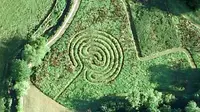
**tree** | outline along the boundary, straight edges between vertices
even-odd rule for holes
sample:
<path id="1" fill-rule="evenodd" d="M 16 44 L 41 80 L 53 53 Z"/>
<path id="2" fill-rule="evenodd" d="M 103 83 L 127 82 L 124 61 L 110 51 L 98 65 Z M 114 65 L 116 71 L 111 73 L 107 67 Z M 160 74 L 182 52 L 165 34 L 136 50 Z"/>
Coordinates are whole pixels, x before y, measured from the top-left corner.
<path id="1" fill-rule="evenodd" d="M 37 66 L 41 64 L 42 63 L 42 59 L 43 59 L 45 55 L 50 49 L 47 45 L 46 47 L 46 39 L 43 37 L 41 37 L 36 40 L 31 41 L 30 43 L 25 45 L 22 55 L 22 59 L 23 59 L 29 63 L 32 63 L 33 66 Z"/>
<path id="2" fill-rule="evenodd" d="M 27 90 L 28 90 L 30 86 L 28 81 L 19 81 L 21 82 L 16 82 L 15 86 L 14 84 L 14 89 L 16 92 L 17 97 L 19 98 L 27 94 Z"/>
<path id="3" fill-rule="evenodd" d="M 163 103 L 163 95 L 162 93 L 155 90 L 151 88 L 147 89 L 144 91 L 145 90 L 139 91 L 139 89 L 134 90 L 128 97 L 129 100 L 134 108 L 138 109 L 142 106 L 143 106 L 147 107 L 149 111 L 154 112 L 154 111 L 158 111 L 158 109 L 159 105 Z"/>
<path id="4" fill-rule="evenodd" d="M 187 112 L 200 112 L 200 108 L 197 106 L 196 102 L 192 101 L 190 101 L 186 107 L 185 110 Z"/>
<path id="5" fill-rule="evenodd" d="M 13 61 L 11 67 L 11 76 L 13 80 L 17 82 L 26 80 L 26 82 L 29 78 L 31 74 L 31 70 L 28 66 L 27 62 L 23 60 L 21 60 L 17 59 Z"/>
<path id="6" fill-rule="evenodd" d="M 99 99 L 95 100 L 90 104 L 91 108 L 90 108 L 92 112 L 132 112 L 135 110 L 132 107 L 132 106 L 128 100 L 126 99 L 124 98 L 126 97 L 114 96 L 105 96 Z"/>

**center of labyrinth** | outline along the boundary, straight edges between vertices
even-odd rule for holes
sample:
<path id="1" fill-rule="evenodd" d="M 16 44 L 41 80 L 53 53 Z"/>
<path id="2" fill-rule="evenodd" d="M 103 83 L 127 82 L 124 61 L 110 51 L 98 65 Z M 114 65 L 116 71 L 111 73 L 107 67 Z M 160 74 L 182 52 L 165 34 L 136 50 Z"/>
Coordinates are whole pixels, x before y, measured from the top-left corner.
<path id="1" fill-rule="evenodd" d="M 123 64 L 123 58 L 124 60 L 123 52 L 122 48 L 118 40 L 112 36 L 104 32 L 91 30 L 85 30 L 87 31 L 82 31 L 75 35 L 70 42 L 69 47 L 69 53 L 70 59 L 73 65 L 78 76 L 82 74 L 84 75 L 85 80 L 91 83 L 106 83 L 115 79 L 119 74 L 122 68 Z"/>

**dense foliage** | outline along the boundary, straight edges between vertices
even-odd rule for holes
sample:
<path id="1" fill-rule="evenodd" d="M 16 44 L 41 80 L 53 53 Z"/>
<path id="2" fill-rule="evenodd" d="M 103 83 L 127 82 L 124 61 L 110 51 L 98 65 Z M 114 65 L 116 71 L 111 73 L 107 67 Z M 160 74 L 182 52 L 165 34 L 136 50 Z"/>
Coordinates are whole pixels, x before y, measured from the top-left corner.
<path id="1" fill-rule="evenodd" d="M 48 53 L 49 49 L 46 45 L 46 39 L 43 37 L 39 37 L 41 38 L 38 38 L 34 41 L 30 42 L 30 43 L 25 45 L 22 55 L 22 59 L 23 59 L 29 63 L 33 64 L 31 65 L 33 66 L 37 66 L 41 64 L 42 63 L 42 59 L 43 59 L 47 51 Z"/>
<path id="2" fill-rule="evenodd" d="M 88 107 L 87 105 L 88 110 L 92 111 L 93 112 L 133 112 L 134 110 L 134 109 L 129 101 L 123 97 L 115 96 L 105 96 L 99 99 L 97 99 L 89 103 Z"/>
<path id="3" fill-rule="evenodd" d="M 23 49 L 21 59 L 16 59 L 12 61 L 10 69 L 10 76 L 9 76 L 12 80 L 13 86 L 12 91 L 13 89 L 13 93 L 12 94 L 16 95 L 14 100 L 17 100 L 16 108 L 18 112 L 23 112 L 23 99 L 22 97 L 27 94 L 26 93 L 29 87 L 30 80 L 30 76 L 32 71 L 32 67 L 37 66 L 42 63 L 42 59 L 43 59 L 45 55 L 49 50 L 48 46 L 46 46 L 46 39 L 43 38 L 45 37 L 41 37 L 36 40 L 34 40 L 24 46 L 24 51 Z"/>
<path id="4" fill-rule="evenodd" d="M 197 106 L 196 102 L 192 101 L 190 101 L 186 107 L 185 110 L 187 112 L 199 112 L 200 110 L 200 108 Z"/>
<path id="5" fill-rule="evenodd" d="M 43 62 L 40 66 L 36 68 L 33 81 L 43 92 L 63 105 L 73 109 L 79 108 L 77 109 L 85 108 L 87 103 L 91 101 L 97 100 L 104 96 L 114 95 L 126 97 L 132 107 L 137 111 L 168 112 L 176 112 L 184 110 L 185 107 L 189 101 L 194 100 L 193 95 L 199 96 L 197 94 L 199 82 L 197 81 L 198 77 L 189 70 L 186 69 L 190 68 L 186 55 L 180 52 L 170 54 L 158 57 L 158 58 L 145 61 L 138 60 L 133 37 L 138 36 L 138 43 L 136 42 L 141 48 L 141 53 L 147 56 L 153 53 L 176 47 L 196 47 L 197 43 L 187 46 L 184 42 L 185 36 L 189 33 L 183 34 L 187 29 L 183 30 L 181 26 L 183 21 L 187 21 L 191 25 L 192 25 L 189 21 L 182 17 L 181 14 L 186 14 L 186 10 L 170 12 L 165 9 L 160 10 L 159 5 L 165 5 L 165 2 L 154 0 L 126 0 L 129 2 L 124 3 L 120 0 L 83 0 L 75 18 L 70 26 L 60 40 L 52 46 L 52 51 L 45 57 Z M 90 82 L 87 78 L 92 78 L 96 76 L 96 72 L 99 65 L 101 65 L 101 59 L 107 61 L 106 58 L 110 56 L 112 58 L 117 55 L 118 52 L 123 52 L 124 59 L 122 68 L 117 68 L 121 70 L 118 77 L 109 82 L 100 84 L 98 83 Z M 120 43 L 122 50 L 117 50 L 107 55 L 100 52 L 95 53 L 95 48 L 88 49 L 93 45 L 91 41 L 95 40 L 95 47 L 98 46 L 106 53 L 111 52 L 97 43 L 100 42 L 107 47 L 114 44 L 109 43 L 106 38 L 102 38 L 102 35 L 95 33 L 96 30 L 109 34 Z M 118 111 L 120 104 L 108 101 L 100 105 L 100 110 L 105 111 Z M 133 34 L 132 36 L 127 15 L 129 13 L 133 16 L 131 21 Z M 127 11 L 124 5 L 130 4 L 130 10 Z M 166 0 L 177 5 L 177 1 L 173 2 L 175 0 Z M 144 4 L 145 1 L 148 3 L 154 1 L 151 5 Z M 198 41 L 198 35 L 197 35 L 193 41 Z M 81 67 L 76 65 L 82 64 L 83 68 L 79 71 Z M 167 65 L 169 68 L 165 68 L 160 65 Z M 152 67 L 156 69 L 154 72 L 151 72 Z M 86 37 L 86 39 L 77 40 L 82 37 Z M 82 69 L 84 72 L 77 75 Z M 87 77 L 87 73 L 93 74 Z M 97 77 L 100 78 L 105 77 L 102 75 Z M 84 46 L 79 49 L 77 48 L 82 45 Z M 157 68 L 154 66 L 156 65 L 161 66 Z M 88 28 L 91 32 L 86 32 Z M 102 42 L 99 38 L 107 42 Z M 76 42 L 81 43 L 76 46 Z M 77 41 L 73 42 L 74 37 Z M 114 67 L 109 68 L 113 71 Z M 88 47 L 86 45 L 88 44 L 92 44 Z M 89 42 L 85 41 L 89 38 Z M 90 54 L 86 50 L 91 51 Z M 117 58 L 114 61 L 121 59 Z M 189 40 L 193 38 L 186 38 Z M 114 45 L 118 44 L 116 41 Z M 90 57 L 85 56 L 89 54 Z M 85 59 L 78 59 L 83 57 Z M 183 101 L 180 105 L 178 104 Z"/>
<path id="6" fill-rule="evenodd" d="M 6 72 L 7 64 L 11 59 L 11 58 L 17 54 L 19 50 L 22 46 L 26 40 L 26 37 L 34 32 L 37 25 L 41 23 L 41 21 L 44 17 L 48 11 L 48 10 L 51 6 L 52 0 L 23 0 L 1 0 L 0 7 L 1 12 L 0 13 L 0 18 L 1 16 L 0 23 L 0 110 L 1 112 L 4 110 L 9 110 L 10 103 L 6 103 L 11 101 L 9 100 L 11 99 L 5 98 L 8 94 L 6 82 L 7 74 Z"/>
<path id="7" fill-rule="evenodd" d="M 26 80 L 28 80 L 31 74 L 31 70 L 28 66 L 28 63 L 26 61 L 17 59 L 13 61 L 11 65 L 11 73 L 10 74 L 13 80 L 18 82 Z"/>

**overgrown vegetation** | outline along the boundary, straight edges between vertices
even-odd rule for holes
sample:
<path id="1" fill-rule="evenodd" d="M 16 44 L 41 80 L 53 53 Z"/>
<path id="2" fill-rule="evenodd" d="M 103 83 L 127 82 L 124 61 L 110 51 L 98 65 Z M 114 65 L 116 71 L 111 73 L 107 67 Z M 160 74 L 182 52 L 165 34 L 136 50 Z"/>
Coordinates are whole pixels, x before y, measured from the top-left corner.
<path id="1" fill-rule="evenodd" d="M 0 75 L 1 78 L 7 87 L 0 87 L 0 109 L 4 109 L 14 111 L 22 111 L 23 107 L 22 98 L 26 93 L 29 86 L 30 75 L 33 72 L 31 68 L 34 67 L 34 72 L 31 81 L 46 94 L 61 104 L 71 109 L 105 112 L 117 112 L 125 111 L 130 112 L 134 111 L 155 112 L 175 112 L 179 111 L 194 112 L 200 111 L 200 89 L 199 75 L 200 73 L 198 69 L 191 69 L 187 60 L 188 59 L 184 53 L 179 52 L 162 56 L 157 58 L 145 61 L 138 60 L 136 49 L 143 56 L 147 56 L 157 52 L 176 47 L 180 47 L 187 48 L 195 58 L 196 63 L 200 58 L 198 57 L 200 48 L 199 39 L 200 35 L 199 30 L 199 0 L 193 0 L 192 1 L 186 0 L 182 1 L 178 0 L 118 0 L 82 0 L 78 13 L 72 23 L 63 36 L 52 48 L 52 52 L 44 56 L 50 50 L 46 45 L 46 39 L 40 36 L 43 32 L 46 37 L 52 35 L 62 21 L 70 6 L 70 1 L 61 0 L 57 1 L 55 0 L 52 6 L 52 9 L 48 18 L 33 30 L 38 30 L 31 36 L 39 38 L 31 38 L 22 50 L 21 55 L 16 56 L 12 63 L 6 76 Z M 2 45 L 1 48 L 6 48 L 6 45 Z M 27 32 L 26 27 L 23 31 Z M 200 64 L 200 60 L 198 64 L 198 68 Z"/>
<path id="2" fill-rule="evenodd" d="M 0 11 L 1 9 L 0 15 L 1 19 L 0 20 L 0 111 L 6 111 L 10 109 L 11 101 L 9 97 L 8 99 L 7 83 L 8 85 L 6 78 L 8 78 L 8 76 L 5 69 L 7 68 L 7 64 L 17 53 L 21 48 L 26 41 L 26 39 L 27 35 L 31 34 L 34 29 L 36 25 L 38 25 L 45 15 L 50 6 L 52 2 L 51 0 L 48 1 L 44 0 L 28 0 L 30 1 L 22 0 L 18 1 L 8 0 L 2 0 L 0 4 Z"/>
<path id="3" fill-rule="evenodd" d="M 9 74 L 6 78 L 3 79 L 6 81 L 5 83 L 7 87 L 4 87 L 5 90 L 4 91 L 5 94 L 7 94 L 7 97 L 4 96 L 4 97 L 7 101 L 9 104 L 8 100 L 12 98 L 12 100 L 11 104 L 7 105 L 7 110 L 10 111 L 14 111 L 23 112 L 23 96 L 26 95 L 27 91 L 29 87 L 30 80 L 30 76 L 32 72 L 32 67 L 34 67 L 40 65 L 45 55 L 49 50 L 48 46 L 46 46 L 46 39 L 43 37 L 41 37 L 36 40 L 30 41 L 30 43 L 25 45 L 24 49 L 22 50 L 22 54 L 24 55 L 16 57 L 20 59 L 15 59 L 10 63 L 10 67 L 8 71 L 8 75 Z M 7 93 L 5 93 L 7 90 L 9 92 Z M 11 107 L 11 109 L 9 110 L 9 107 Z"/>
<path id="4" fill-rule="evenodd" d="M 99 99 L 104 96 L 108 96 L 112 95 L 125 97 L 130 103 L 135 110 L 156 112 L 184 110 L 186 106 L 191 100 L 195 100 L 198 104 L 199 102 L 193 97 L 199 89 L 188 90 L 189 87 L 196 88 L 199 82 L 191 83 L 194 80 L 184 76 L 197 74 L 191 71 L 189 72 L 184 71 L 190 67 L 186 57 L 184 53 L 179 52 L 162 56 L 158 58 L 146 61 L 139 61 L 136 56 L 136 51 L 131 33 L 127 15 L 126 8 L 121 0 L 89 0 L 87 1 L 82 1 L 80 8 L 75 18 L 63 37 L 54 45 L 52 46 L 52 50 L 45 58 L 42 64 L 36 68 L 32 82 L 46 94 L 68 108 L 83 110 L 90 108 L 85 108 L 88 103 Z M 143 54 L 147 55 L 167 49 L 175 47 L 183 46 L 182 36 L 179 32 L 184 32 L 178 27 L 184 19 L 180 16 L 169 14 L 156 8 L 145 8 L 140 2 L 127 2 L 130 4 L 133 18 L 133 22 L 135 23 L 135 28 L 139 39 L 143 39 L 138 44 L 143 46 L 141 50 Z M 120 71 L 117 77 L 109 81 L 100 81 L 110 74 L 100 75 L 105 72 L 101 61 L 107 61 L 106 58 L 121 55 L 120 52 L 123 52 L 123 62 L 120 61 L 121 58 L 117 58 L 112 63 L 119 62 L 114 65 L 123 65 L 121 68 L 117 66 Z M 157 70 L 164 71 L 164 73 L 156 72 L 155 73 L 150 70 L 154 65 L 167 65 L 170 69 L 165 71 L 164 68 Z M 114 104 L 106 104 L 107 111 L 117 111 Z M 152 39 L 145 39 L 143 38 L 155 37 L 152 44 Z M 172 69 L 177 69 L 182 72 L 176 72 Z M 181 80 L 174 78 L 176 74 Z M 113 49 L 109 49 L 109 45 L 112 46 Z M 177 102 L 185 102 L 180 105 Z M 119 42 L 121 49 L 117 46 Z M 101 48 L 106 52 L 101 52 Z M 116 68 L 111 66 L 111 70 Z M 97 33 L 97 31 L 104 32 L 102 33 Z M 108 41 L 111 37 L 112 41 Z M 111 42 L 114 42 L 115 47 Z M 107 46 L 104 49 L 103 45 Z M 118 42 L 113 41 L 116 39 Z M 156 77 L 156 80 L 152 80 Z M 195 79 L 199 79 L 196 76 Z M 109 65 L 105 67 L 110 67 Z"/>

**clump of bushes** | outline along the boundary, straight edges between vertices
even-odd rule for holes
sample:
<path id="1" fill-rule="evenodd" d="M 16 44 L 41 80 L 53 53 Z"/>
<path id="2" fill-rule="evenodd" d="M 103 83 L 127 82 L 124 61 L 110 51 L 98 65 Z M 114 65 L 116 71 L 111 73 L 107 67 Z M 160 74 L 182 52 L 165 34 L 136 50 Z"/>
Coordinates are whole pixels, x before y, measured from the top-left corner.
<path id="1" fill-rule="evenodd" d="M 29 63 L 32 63 L 32 66 L 37 66 L 41 64 L 42 62 L 42 60 L 47 52 L 50 50 L 48 46 L 46 46 L 46 39 L 44 38 L 39 38 L 41 39 L 31 41 L 29 44 L 26 44 L 22 53 L 22 59 L 23 59 Z"/>
<path id="2" fill-rule="evenodd" d="M 132 105 L 136 110 L 140 110 L 141 107 L 143 107 L 147 109 L 148 111 L 153 112 L 157 112 L 161 111 L 159 109 L 160 105 L 164 104 L 162 103 L 169 104 L 174 101 L 176 100 L 175 96 L 171 94 L 164 94 L 161 92 L 157 91 L 153 89 L 147 89 L 146 91 L 142 91 L 136 90 L 129 94 L 128 98 Z"/>
<path id="3" fill-rule="evenodd" d="M 200 108 L 197 106 L 196 102 L 192 101 L 190 101 L 186 107 L 185 110 L 187 112 L 200 112 Z"/>
<path id="4" fill-rule="evenodd" d="M 17 102 L 16 109 L 19 112 L 23 112 L 23 96 L 26 95 L 27 91 L 30 86 L 29 84 L 31 72 L 32 72 L 31 68 L 40 65 L 42 62 L 42 60 L 47 52 L 49 51 L 49 47 L 45 45 L 47 40 L 45 38 L 41 37 L 36 40 L 33 40 L 24 46 L 24 50 L 22 52 L 21 59 L 16 59 L 12 61 L 10 69 L 10 77 L 12 80 L 13 86 L 12 88 L 15 93 Z"/>

